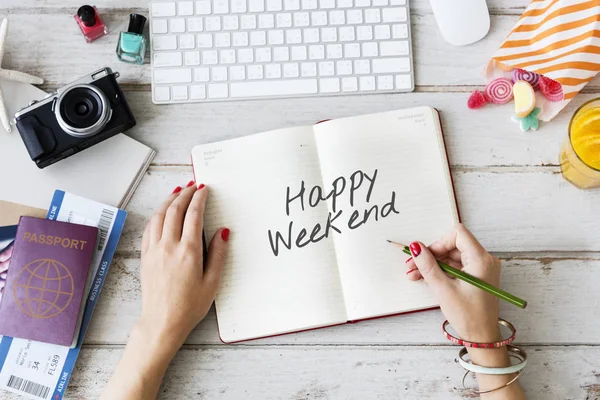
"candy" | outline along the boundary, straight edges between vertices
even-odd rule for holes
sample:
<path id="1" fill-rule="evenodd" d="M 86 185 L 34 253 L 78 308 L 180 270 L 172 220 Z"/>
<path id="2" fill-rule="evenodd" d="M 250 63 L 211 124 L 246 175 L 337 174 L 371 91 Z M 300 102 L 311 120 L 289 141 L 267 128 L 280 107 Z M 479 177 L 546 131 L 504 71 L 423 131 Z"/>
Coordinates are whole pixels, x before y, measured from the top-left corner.
<path id="1" fill-rule="evenodd" d="M 523 118 L 517 116 L 513 116 L 512 119 L 515 122 L 520 122 L 520 129 L 524 132 L 530 130 L 537 130 L 539 126 L 539 122 L 536 116 L 540 113 L 540 108 L 535 107 L 530 114 Z"/>
<path id="2" fill-rule="evenodd" d="M 514 83 L 513 90 L 515 101 L 515 113 L 517 117 L 522 118 L 528 116 L 534 108 L 536 99 L 534 90 L 532 86 L 528 82 L 521 80 Z"/>
<path id="3" fill-rule="evenodd" d="M 564 96 L 562 89 L 562 85 L 558 82 L 547 77 L 541 76 L 539 83 L 539 88 L 540 90 L 547 100 L 554 102 L 563 100 Z"/>
<path id="4" fill-rule="evenodd" d="M 540 77 L 537 73 L 532 72 L 517 68 L 513 71 L 512 78 L 514 83 L 520 80 L 528 82 L 534 89 L 537 88 Z"/>
<path id="5" fill-rule="evenodd" d="M 482 107 L 487 104 L 487 101 L 484 95 L 481 91 L 477 90 L 476 89 L 470 96 L 467 103 L 468 108 L 473 109 L 481 108 Z"/>
<path id="6" fill-rule="evenodd" d="M 488 102 L 492 102 L 496 104 L 504 104 L 510 101 L 513 97 L 513 89 L 511 81 L 507 79 L 503 78 L 497 78 L 488 83 L 484 90 L 484 96 Z"/>

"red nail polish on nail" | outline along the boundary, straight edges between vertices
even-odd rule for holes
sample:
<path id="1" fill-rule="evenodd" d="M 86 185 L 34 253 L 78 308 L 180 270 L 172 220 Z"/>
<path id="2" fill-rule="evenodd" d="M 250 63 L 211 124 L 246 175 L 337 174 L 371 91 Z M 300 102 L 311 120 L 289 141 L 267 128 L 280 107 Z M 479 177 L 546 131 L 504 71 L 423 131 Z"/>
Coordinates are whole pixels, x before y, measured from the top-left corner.
<path id="1" fill-rule="evenodd" d="M 410 257 L 404 262 L 406 263 L 408 263 L 414 258 Z"/>
<path id="2" fill-rule="evenodd" d="M 205 185 L 204 184 L 200 184 L 197 189 L 198 190 L 199 190 L 205 187 Z"/>
<path id="3" fill-rule="evenodd" d="M 222 230 L 221 235 L 222 239 L 226 242 L 227 242 L 230 234 L 230 230 L 227 228 L 226 228 Z"/>
<path id="4" fill-rule="evenodd" d="M 190 187 L 194 185 L 195 183 L 193 180 L 191 181 L 187 184 L 187 187 Z"/>
<path id="5" fill-rule="evenodd" d="M 179 186 L 178 186 L 173 190 L 172 194 L 178 193 L 183 189 Z"/>
<path id="6" fill-rule="evenodd" d="M 411 269 L 406 272 L 406 276 L 407 275 L 417 270 L 416 267 L 415 269 Z"/>
<path id="7" fill-rule="evenodd" d="M 421 252 L 421 248 L 419 244 L 420 243 L 414 242 L 409 245 L 409 247 L 411 252 L 414 257 L 415 257 L 419 256 Z"/>

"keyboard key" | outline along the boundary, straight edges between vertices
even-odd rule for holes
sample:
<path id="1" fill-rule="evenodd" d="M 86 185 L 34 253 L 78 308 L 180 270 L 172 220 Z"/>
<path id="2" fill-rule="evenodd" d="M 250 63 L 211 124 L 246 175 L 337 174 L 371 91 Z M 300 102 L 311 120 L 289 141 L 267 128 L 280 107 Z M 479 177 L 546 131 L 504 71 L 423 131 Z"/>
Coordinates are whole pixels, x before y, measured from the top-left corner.
<path id="1" fill-rule="evenodd" d="M 256 29 L 257 25 L 256 20 L 256 16 L 254 15 L 245 15 L 241 16 L 241 29 Z"/>
<path id="2" fill-rule="evenodd" d="M 191 69 L 187 68 L 174 68 L 170 69 L 154 69 L 154 83 L 157 84 L 185 83 L 190 83 L 192 79 L 191 73 Z"/>
<path id="3" fill-rule="evenodd" d="M 322 28 L 321 31 L 321 38 L 323 42 L 336 42 L 337 40 L 337 32 L 336 28 Z"/>
<path id="4" fill-rule="evenodd" d="M 167 85 L 162 87 L 155 87 L 154 90 L 154 100 L 158 102 L 165 101 L 169 101 L 170 99 L 170 89 Z"/>
<path id="5" fill-rule="evenodd" d="M 289 78 L 298 77 L 299 75 L 299 65 L 296 63 L 286 63 L 284 64 L 283 65 L 283 75 L 285 78 Z"/>
<path id="6" fill-rule="evenodd" d="M 218 54 L 216 50 L 208 50 L 202 52 L 202 64 L 207 65 L 214 65 L 218 63 Z"/>
<path id="7" fill-rule="evenodd" d="M 345 77 L 347 78 L 342 78 L 342 91 L 347 92 L 354 92 L 358 91 L 358 78 L 356 77 Z"/>
<path id="8" fill-rule="evenodd" d="M 338 0 L 338 7 L 341 8 L 351 8 L 353 5 L 353 1 L 351 0 Z"/>
<path id="9" fill-rule="evenodd" d="M 302 77 L 313 77 L 317 76 L 317 64 L 314 62 L 306 62 L 301 64 L 301 73 Z"/>
<path id="10" fill-rule="evenodd" d="M 210 72 L 209 68 L 203 67 L 199 67 L 201 68 L 195 68 L 194 71 L 194 81 L 197 82 L 208 82 L 210 78 Z"/>
<path id="11" fill-rule="evenodd" d="M 381 20 L 380 10 L 378 9 L 367 9 L 364 11 L 365 15 L 365 22 L 368 23 L 379 23 Z"/>
<path id="12" fill-rule="evenodd" d="M 154 36 L 152 42 L 153 49 L 156 51 L 169 50 L 173 50 L 177 49 L 177 36 L 173 35 L 166 35 L 162 36 Z"/>
<path id="13" fill-rule="evenodd" d="M 188 99 L 187 86 L 173 86 L 172 89 L 172 99 L 175 101 L 181 101 L 186 100 Z"/>
<path id="14" fill-rule="evenodd" d="M 215 47 L 230 47 L 231 45 L 231 37 L 229 33 L 216 33 L 214 36 L 214 41 Z"/>
<path id="15" fill-rule="evenodd" d="M 281 13 L 276 15 L 276 23 L 277 27 L 286 28 L 293 26 L 292 25 L 292 15 L 289 13 Z"/>
<path id="16" fill-rule="evenodd" d="M 173 67 L 182 65 L 182 56 L 180 52 L 162 52 L 154 54 L 154 67 Z"/>
<path id="17" fill-rule="evenodd" d="M 275 25 L 275 19 L 273 14 L 260 14 L 258 18 L 258 27 L 262 29 L 269 29 L 274 27 Z"/>
<path id="18" fill-rule="evenodd" d="M 344 45 L 344 53 L 346 58 L 356 58 L 360 57 L 360 44 L 356 43 L 350 43 Z"/>
<path id="19" fill-rule="evenodd" d="M 223 29 L 226 30 L 237 30 L 239 27 L 238 19 L 237 15 L 229 15 L 223 17 Z"/>
<path id="20" fill-rule="evenodd" d="M 320 0 L 320 8 L 323 9 L 331 9 L 335 8 L 335 0 Z"/>
<path id="21" fill-rule="evenodd" d="M 253 54 L 253 49 L 249 48 L 238 49 L 238 62 L 243 63 L 251 63 L 254 61 Z"/>
<path id="22" fill-rule="evenodd" d="M 185 65 L 199 65 L 200 63 L 200 53 L 197 51 L 187 51 L 189 52 L 185 52 L 184 57 L 185 61 Z"/>
<path id="23" fill-rule="evenodd" d="M 229 96 L 228 91 L 228 85 L 226 84 L 209 84 L 208 87 L 208 97 L 211 99 L 227 98 Z"/>
<path id="24" fill-rule="evenodd" d="M 390 0 L 390 5 L 406 5 L 406 0 Z"/>
<path id="25" fill-rule="evenodd" d="M 284 43 L 284 34 L 283 30 L 270 30 L 268 33 L 268 41 L 270 45 L 279 45 Z"/>
<path id="26" fill-rule="evenodd" d="M 211 69 L 212 77 L 212 81 L 226 81 L 227 79 L 227 67 L 214 67 Z"/>
<path id="27" fill-rule="evenodd" d="M 354 63 L 354 68 L 355 74 L 369 74 L 371 73 L 370 62 L 369 60 L 355 60 Z"/>
<path id="28" fill-rule="evenodd" d="M 313 45 L 309 46 L 309 59 L 317 60 L 326 58 L 325 57 L 325 46 L 323 45 Z"/>
<path id="29" fill-rule="evenodd" d="M 205 99 L 206 97 L 206 89 L 204 85 L 191 85 L 190 88 L 190 99 L 193 100 L 198 100 Z"/>
<path id="30" fill-rule="evenodd" d="M 319 34 L 319 29 L 317 28 L 309 28 L 303 30 L 304 38 L 304 42 L 307 43 L 318 43 L 320 35 Z"/>
<path id="31" fill-rule="evenodd" d="M 281 78 L 282 75 L 281 66 L 280 64 L 269 64 L 265 66 L 265 75 L 267 79 L 276 79 Z"/>
<path id="32" fill-rule="evenodd" d="M 194 10 L 192 1 L 183 1 L 177 3 L 178 13 L 178 15 L 182 16 L 186 16 L 193 15 Z"/>
<path id="33" fill-rule="evenodd" d="M 168 24 L 166 19 L 154 19 L 152 22 L 152 31 L 154 34 L 158 34 L 167 33 L 168 31 Z"/>
<path id="34" fill-rule="evenodd" d="M 211 14 L 212 9 L 211 6 L 211 2 L 208 0 L 202 0 L 200 1 L 196 1 L 196 14 L 199 15 L 207 15 Z"/>
<path id="35" fill-rule="evenodd" d="M 383 73 L 406 72 L 410 72 L 410 60 L 407 56 L 402 58 L 388 58 L 376 59 L 372 60 L 373 73 Z"/>
<path id="36" fill-rule="evenodd" d="M 228 0 L 213 0 L 213 10 L 214 14 L 225 14 L 229 13 L 229 4 Z"/>
<path id="37" fill-rule="evenodd" d="M 330 45 L 327 45 L 327 58 L 330 59 L 337 59 L 342 58 L 342 45 L 340 44 L 334 44 Z"/>
<path id="38" fill-rule="evenodd" d="M 372 76 L 367 76 L 365 77 L 360 77 L 359 80 L 359 85 L 360 91 L 371 91 L 375 90 L 375 78 Z"/>
<path id="39" fill-rule="evenodd" d="M 300 1 L 298 0 L 284 0 L 284 9 L 288 11 L 295 11 L 300 9 Z"/>
<path id="40" fill-rule="evenodd" d="M 374 33 L 375 39 L 382 40 L 390 39 L 391 35 L 390 29 L 389 25 L 379 25 L 374 27 Z"/>
<path id="41" fill-rule="evenodd" d="M 232 64 L 236 63 L 236 54 L 235 50 L 231 49 L 226 49 L 228 50 L 221 50 L 219 54 L 221 64 Z"/>
<path id="42" fill-rule="evenodd" d="M 348 60 L 341 60 L 336 62 L 337 75 L 351 75 L 352 73 L 352 62 Z"/>
<path id="43" fill-rule="evenodd" d="M 305 10 L 314 10 L 318 8 L 318 1 L 316 0 L 302 0 L 302 9 Z"/>
<path id="44" fill-rule="evenodd" d="M 188 35 L 180 35 L 179 38 L 179 48 L 182 49 L 191 49 L 195 48 L 195 42 L 194 35 L 190 34 L 186 34 Z"/>
<path id="45" fill-rule="evenodd" d="M 289 61 L 289 48 L 287 47 L 275 47 L 273 51 L 273 57 L 274 61 Z"/>
<path id="46" fill-rule="evenodd" d="M 410 75 L 396 75 L 395 78 L 395 85 L 396 89 L 404 89 L 408 90 L 412 88 L 412 80 Z"/>
<path id="47" fill-rule="evenodd" d="M 382 10 L 382 22 L 407 22 L 407 12 L 406 8 L 387 8 Z"/>
<path id="48" fill-rule="evenodd" d="M 232 35 L 232 45 L 236 47 L 243 47 L 248 46 L 248 33 L 246 32 L 234 32 Z"/>
<path id="49" fill-rule="evenodd" d="M 188 21 L 188 31 L 191 32 L 201 32 L 203 29 L 203 19 L 199 17 L 194 17 L 196 18 L 188 18 L 187 23 Z"/>
<path id="50" fill-rule="evenodd" d="M 300 29 L 291 29 L 285 31 L 286 35 L 286 43 L 289 44 L 298 44 L 302 42 L 302 38 L 301 31 Z"/>
<path id="51" fill-rule="evenodd" d="M 282 4 L 282 0 L 266 0 L 266 7 L 267 11 L 271 12 L 274 11 L 282 11 L 283 7 Z"/>
<path id="52" fill-rule="evenodd" d="M 159 3 L 151 3 L 152 17 L 167 17 L 176 15 L 176 4 L 173 2 L 161 2 Z"/>
<path id="53" fill-rule="evenodd" d="M 330 11 L 329 14 L 329 21 L 331 25 L 341 25 L 345 24 L 346 20 L 345 19 L 345 12 L 341 10 L 336 10 L 334 11 Z"/>
<path id="54" fill-rule="evenodd" d="M 229 72 L 231 80 L 245 80 L 245 70 L 244 66 L 231 66 L 233 67 L 229 67 Z"/>
<path id="55" fill-rule="evenodd" d="M 213 42 L 212 35 L 210 34 L 198 34 L 197 37 L 198 44 L 198 48 L 210 48 L 213 46 Z"/>
<path id="56" fill-rule="evenodd" d="M 170 25 L 172 34 L 173 33 L 181 33 L 185 32 L 185 19 L 181 18 L 175 18 L 170 20 Z"/>
<path id="57" fill-rule="evenodd" d="M 264 0 L 249 0 L 249 11 L 252 12 L 263 12 L 265 11 L 265 7 Z"/>
<path id="58" fill-rule="evenodd" d="M 373 6 L 387 6 L 389 4 L 388 1 L 389 0 L 373 0 Z"/>
<path id="59" fill-rule="evenodd" d="M 354 27 L 340 27 L 339 30 L 339 40 L 343 42 L 346 41 L 353 41 L 355 40 Z"/>
<path id="60" fill-rule="evenodd" d="M 323 11 L 317 11 L 311 13 L 312 21 L 312 25 L 315 26 L 323 26 L 327 25 L 327 20 L 328 22 L 327 16 L 327 12 Z"/>
<path id="61" fill-rule="evenodd" d="M 291 51 L 291 59 L 295 61 L 302 61 L 307 59 L 307 47 L 305 46 L 292 46 Z"/>
<path id="62" fill-rule="evenodd" d="M 293 17 L 294 21 L 294 26 L 297 27 L 306 27 L 310 25 L 309 13 L 307 12 L 296 12 L 298 13 L 294 13 Z"/>
<path id="63" fill-rule="evenodd" d="M 348 10 L 347 13 L 347 20 L 348 24 L 362 24 L 363 22 L 363 14 L 362 10 L 358 9 L 359 10 L 352 9 L 354 10 Z"/>
<path id="64" fill-rule="evenodd" d="M 302 95 L 301 94 L 317 94 L 317 79 L 299 79 L 297 80 L 286 80 L 278 81 L 276 85 L 269 81 L 257 82 L 249 82 L 231 83 L 231 97 L 241 98 L 246 97 L 271 96 Z"/>
<path id="65" fill-rule="evenodd" d="M 335 93 L 340 92 L 340 82 L 339 78 L 326 78 L 324 79 L 320 79 L 319 82 L 320 89 L 322 93 Z"/>
<path id="66" fill-rule="evenodd" d="M 255 58 L 256 62 L 270 62 L 272 57 L 271 56 L 271 48 L 264 47 L 262 48 L 257 48 L 255 51 Z"/>
<path id="67" fill-rule="evenodd" d="M 206 17 L 205 20 L 205 27 L 206 31 L 220 31 L 221 29 L 221 18 L 219 17 Z"/>
<path id="68" fill-rule="evenodd" d="M 266 44 L 266 32 L 264 31 L 253 31 L 251 32 L 250 33 L 250 41 L 251 45 L 256 46 L 262 46 Z"/>
<path id="69" fill-rule="evenodd" d="M 377 57 L 378 55 L 378 48 L 377 43 L 373 42 L 368 42 L 370 43 L 363 43 L 362 46 L 362 55 L 365 57 Z"/>
<path id="70" fill-rule="evenodd" d="M 247 67 L 247 75 L 248 79 L 253 80 L 263 79 L 263 66 L 261 65 L 251 65 Z"/>
<path id="71" fill-rule="evenodd" d="M 325 62 L 320 62 L 318 63 L 319 69 L 319 75 L 322 76 L 332 76 L 335 74 L 334 67 L 334 62 L 332 61 L 323 61 Z"/>
<path id="72" fill-rule="evenodd" d="M 356 30 L 357 38 L 357 40 L 372 40 L 373 38 L 373 34 L 372 27 L 370 26 L 358 26 Z"/>
<path id="73" fill-rule="evenodd" d="M 369 0 L 355 0 L 355 7 L 370 7 L 371 5 L 371 1 Z"/>
<path id="74" fill-rule="evenodd" d="M 234 13 L 245 13 L 247 10 L 247 5 L 246 0 L 232 0 L 231 7 L 231 11 Z"/>
<path id="75" fill-rule="evenodd" d="M 407 41 L 390 41 L 386 42 L 380 42 L 380 54 L 383 56 L 405 56 L 409 54 L 409 47 Z"/>
<path id="76" fill-rule="evenodd" d="M 377 86 L 378 90 L 392 90 L 394 87 L 394 80 L 392 76 L 378 76 L 377 79 Z"/>
<path id="77" fill-rule="evenodd" d="M 394 24 L 396 25 L 392 25 L 392 37 L 395 38 L 405 39 L 408 38 L 408 25 L 406 24 Z"/>

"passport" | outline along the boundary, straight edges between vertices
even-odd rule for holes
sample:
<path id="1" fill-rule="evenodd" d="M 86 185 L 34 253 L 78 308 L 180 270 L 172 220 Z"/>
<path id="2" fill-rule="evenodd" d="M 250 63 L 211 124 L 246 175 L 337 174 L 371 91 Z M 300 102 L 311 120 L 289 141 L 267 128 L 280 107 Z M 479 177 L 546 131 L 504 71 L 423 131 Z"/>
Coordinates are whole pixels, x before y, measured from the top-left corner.
<path id="1" fill-rule="evenodd" d="M 72 345 L 79 318 L 93 255 L 97 244 L 98 228 L 88 226 L 28 217 L 21 217 L 18 226 L 8 270 L 3 298 L 0 304 L 0 335 L 25 339 L 66 346 Z"/>

